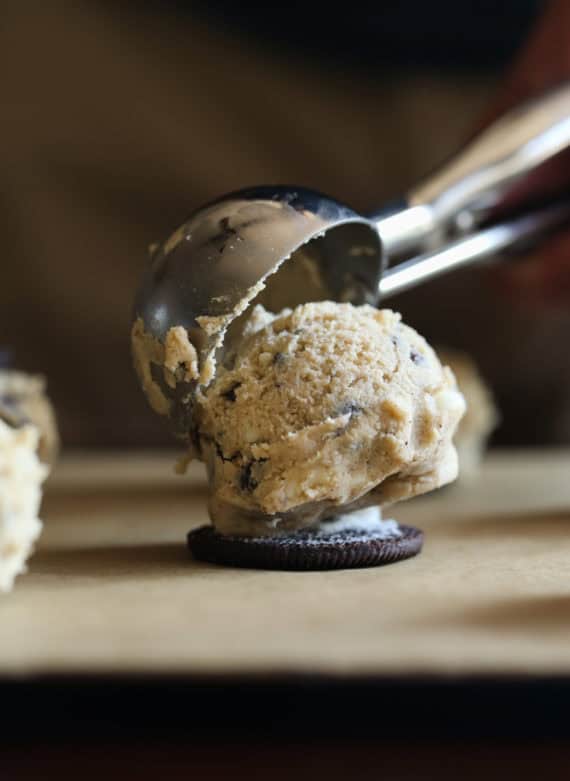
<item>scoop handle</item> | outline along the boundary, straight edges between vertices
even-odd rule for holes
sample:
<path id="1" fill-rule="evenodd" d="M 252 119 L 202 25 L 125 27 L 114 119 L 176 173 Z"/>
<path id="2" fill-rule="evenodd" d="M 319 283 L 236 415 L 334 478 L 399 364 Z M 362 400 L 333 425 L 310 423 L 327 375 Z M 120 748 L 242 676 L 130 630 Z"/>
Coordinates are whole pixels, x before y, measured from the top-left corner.
<path id="1" fill-rule="evenodd" d="M 375 220 L 389 257 L 400 254 L 410 247 L 429 246 L 430 237 L 454 229 L 468 229 L 478 220 L 499 204 L 514 182 L 523 178 L 551 158 L 570 147 L 570 81 L 565 83 L 509 111 L 481 132 L 454 157 L 412 189 L 406 196 L 408 208 L 391 215 L 378 215 Z"/>
<path id="2" fill-rule="evenodd" d="M 495 206 L 499 201 L 513 181 L 529 173 L 546 161 L 570 146 L 570 83 L 566 83 L 533 100 L 518 106 L 501 117 L 484 130 L 454 158 L 410 192 L 408 199 L 410 205 L 430 204 L 440 220 L 448 219 L 464 209 Z"/>
<path id="3" fill-rule="evenodd" d="M 409 289 L 451 270 L 470 264 L 496 259 L 499 253 L 526 248 L 562 226 L 570 226 L 570 200 L 535 211 L 525 216 L 484 229 L 449 244 L 445 248 L 438 251 L 426 253 L 395 265 L 385 271 L 379 285 L 379 297 L 383 299 Z"/>

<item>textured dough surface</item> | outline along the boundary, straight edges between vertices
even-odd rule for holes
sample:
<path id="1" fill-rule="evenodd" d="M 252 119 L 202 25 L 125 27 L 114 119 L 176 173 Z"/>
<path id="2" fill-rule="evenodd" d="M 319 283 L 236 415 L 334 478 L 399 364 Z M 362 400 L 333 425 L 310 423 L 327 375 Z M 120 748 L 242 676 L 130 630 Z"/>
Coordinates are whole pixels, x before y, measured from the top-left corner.
<path id="1" fill-rule="evenodd" d="M 34 425 L 27 425 L 21 428 L 13 428 L 0 419 L 0 591 L 9 591 L 16 576 L 25 570 L 25 563 L 42 528 L 38 515 L 41 498 L 41 485 L 48 472 L 47 466 L 41 463 L 37 454 L 39 431 Z"/>
<path id="2" fill-rule="evenodd" d="M 343 510 L 372 505 L 386 505 L 439 487 L 457 477 L 457 455 L 451 439 L 466 406 L 451 371 L 443 366 L 425 340 L 391 311 L 326 301 L 306 304 L 273 316 L 258 306 L 253 311 L 236 354 L 219 369 L 213 382 L 197 394 L 197 431 L 192 434 L 208 467 L 210 486 L 210 517 L 219 530 L 226 533 L 274 534 L 308 526 Z"/>
<path id="3" fill-rule="evenodd" d="M 473 476 L 479 468 L 484 455 L 488 439 L 499 421 L 499 413 L 491 391 L 481 374 L 474 360 L 465 352 L 438 347 L 437 354 L 442 362 L 450 366 L 456 378 L 459 388 L 467 402 L 467 409 L 458 426 L 453 440 L 458 453 L 461 478 Z"/>
<path id="4" fill-rule="evenodd" d="M 38 453 L 41 461 L 52 466 L 58 455 L 60 444 L 56 418 L 52 404 L 46 394 L 46 382 L 44 377 L 10 369 L 0 370 L 0 419 L 13 426 L 20 426 L 26 423 L 31 423 L 39 430 Z"/>

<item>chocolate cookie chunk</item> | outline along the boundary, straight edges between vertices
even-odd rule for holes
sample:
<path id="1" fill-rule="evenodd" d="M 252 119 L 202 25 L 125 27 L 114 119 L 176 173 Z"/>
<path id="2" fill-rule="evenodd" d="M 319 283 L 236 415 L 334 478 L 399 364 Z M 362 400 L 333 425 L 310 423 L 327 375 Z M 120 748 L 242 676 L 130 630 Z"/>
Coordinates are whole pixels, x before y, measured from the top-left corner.
<path id="1" fill-rule="evenodd" d="M 387 537 L 373 532 L 349 529 L 331 534 L 307 530 L 281 537 L 249 537 L 220 535 L 211 525 L 198 527 L 187 535 L 188 547 L 197 560 L 237 567 L 277 570 L 322 570 L 369 567 L 393 563 L 417 555 L 421 550 L 423 542 L 423 533 L 414 527 L 399 525 L 399 535 Z"/>

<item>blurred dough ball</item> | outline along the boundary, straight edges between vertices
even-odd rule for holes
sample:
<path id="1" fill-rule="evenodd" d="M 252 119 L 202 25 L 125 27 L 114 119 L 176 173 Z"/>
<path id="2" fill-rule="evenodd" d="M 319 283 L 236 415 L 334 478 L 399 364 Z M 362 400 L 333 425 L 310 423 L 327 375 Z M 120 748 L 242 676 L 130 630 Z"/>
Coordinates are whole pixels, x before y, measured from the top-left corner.
<path id="1" fill-rule="evenodd" d="M 42 523 L 38 515 L 42 497 L 42 484 L 49 471 L 49 466 L 41 463 L 38 456 L 39 444 L 39 430 L 35 425 L 28 423 L 14 428 L 0 417 L 0 592 L 7 592 L 11 590 L 16 576 L 26 571 L 26 563 L 42 530 Z"/>
<path id="2" fill-rule="evenodd" d="M 454 437 L 454 442 L 459 456 L 459 478 L 474 476 L 477 472 L 485 453 L 488 439 L 500 420 L 500 416 L 491 390 L 481 375 L 473 359 L 467 353 L 439 346 L 436 351 L 442 363 L 450 367 L 455 375 L 459 389 L 464 395 L 467 405 L 467 410 L 460 422 Z"/>
<path id="3" fill-rule="evenodd" d="M 39 431 L 38 456 L 42 463 L 52 466 L 56 459 L 59 451 L 60 443 L 56 419 L 53 407 L 46 394 L 46 379 L 40 375 L 33 375 L 10 369 L 0 369 L 0 419 L 15 427 L 19 427 L 31 422 Z"/>

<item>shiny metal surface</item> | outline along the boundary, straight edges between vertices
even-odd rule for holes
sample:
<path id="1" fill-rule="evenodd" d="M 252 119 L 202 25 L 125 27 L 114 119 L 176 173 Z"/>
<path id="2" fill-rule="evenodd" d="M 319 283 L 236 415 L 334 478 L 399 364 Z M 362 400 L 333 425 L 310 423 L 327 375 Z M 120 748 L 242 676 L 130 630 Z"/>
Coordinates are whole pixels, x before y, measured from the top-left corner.
<path id="1" fill-rule="evenodd" d="M 198 348 L 204 350 L 204 331 L 198 327 L 196 318 L 203 316 L 219 318 L 232 317 L 256 294 L 259 283 L 268 282 L 286 260 L 293 267 L 289 258 L 311 242 L 300 259 L 312 265 L 313 286 L 322 289 L 310 291 L 318 297 L 363 302 L 374 292 L 375 298 L 382 270 L 382 256 L 379 236 L 371 223 L 345 206 L 321 194 L 301 188 L 261 187 L 233 193 L 196 211 L 172 236 L 155 250 L 135 301 L 135 316 L 143 318 L 147 332 L 162 340 L 171 325 L 184 325 Z M 307 285 L 292 272 L 289 284 L 287 273 L 280 274 L 277 306 L 296 305 L 307 300 Z"/>
<path id="2" fill-rule="evenodd" d="M 410 205 L 430 204 L 434 210 L 438 221 L 449 220 L 466 209 L 479 211 L 496 205 L 507 191 L 513 181 L 523 176 L 568 147 L 570 136 L 570 85 L 564 84 L 532 101 L 510 111 L 483 131 L 457 156 L 435 174 L 414 188 L 408 198 Z"/>
<path id="3" fill-rule="evenodd" d="M 499 205 L 512 186 L 545 162 L 570 146 L 570 84 L 566 83 L 510 111 L 483 131 L 457 155 L 433 174 L 414 187 L 405 198 L 409 208 L 385 218 L 381 215 L 375 218 L 387 254 L 391 258 L 416 248 L 442 246 L 447 240 L 450 233 L 463 232 L 465 224 L 471 229 L 487 215 L 490 209 Z"/>
<path id="4" fill-rule="evenodd" d="M 451 269 L 486 258 L 561 224 L 568 218 L 568 206 L 548 211 L 501 226 L 486 227 L 477 233 L 477 225 L 506 194 L 512 185 L 570 145 L 570 83 L 508 113 L 483 132 L 452 160 L 410 192 L 399 209 L 367 218 L 329 197 L 305 188 L 279 186 L 254 188 L 233 193 L 199 209 L 155 251 L 136 298 L 134 316 L 142 318 L 146 331 L 161 341 L 171 326 L 183 325 L 202 357 L 214 350 L 220 335 L 255 298 L 274 310 L 316 299 L 376 303 L 381 295 L 391 295 Z M 172 415 L 183 416 L 184 422 L 172 420 L 180 432 L 187 424 L 186 410 L 178 405 Z M 196 318 L 207 317 L 218 323 L 218 331 L 203 328 Z M 388 260 L 407 260 L 404 266 L 391 267 L 382 280 Z"/>
<path id="5" fill-rule="evenodd" d="M 515 250 L 518 246 L 536 242 L 542 234 L 547 233 L 561 225 L 570 223 L 570 201 L 569 203 L 552 207 L 509 222 L 499 224 L 447 245 L 444 249 L 431 253 L 427 253 L 396 265 L 385 272 L 380 283 L 380 292 L 382 300 L 429 280 L 449 271 L 474 262 L 495 258 L 504 250 Z"/>

